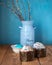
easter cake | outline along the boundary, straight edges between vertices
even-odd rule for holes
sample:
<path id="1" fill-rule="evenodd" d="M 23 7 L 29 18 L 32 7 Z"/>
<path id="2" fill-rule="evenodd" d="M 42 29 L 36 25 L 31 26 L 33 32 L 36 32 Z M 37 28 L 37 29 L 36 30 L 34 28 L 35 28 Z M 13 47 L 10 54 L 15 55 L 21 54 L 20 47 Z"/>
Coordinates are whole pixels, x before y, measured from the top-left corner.
<path id="1" fill-rule="evenodd" d="M 32 61 L 34 59 L 34 55 L 33 48 L 29 46 L 23 46 L 23 48 L 21 50 L 20 54 L 21 58 L 20 56 L 21 61 Z"/>
<path id="2" fill-rule="evenodd" d="M 41 43 L 40 42 L 36 42 L 33 46 L 34 52 L 37 52 L 33 54 L 35 55 L 33 56 L 40 57 L 46 57 L 46 50 L 45 46 Z"/>

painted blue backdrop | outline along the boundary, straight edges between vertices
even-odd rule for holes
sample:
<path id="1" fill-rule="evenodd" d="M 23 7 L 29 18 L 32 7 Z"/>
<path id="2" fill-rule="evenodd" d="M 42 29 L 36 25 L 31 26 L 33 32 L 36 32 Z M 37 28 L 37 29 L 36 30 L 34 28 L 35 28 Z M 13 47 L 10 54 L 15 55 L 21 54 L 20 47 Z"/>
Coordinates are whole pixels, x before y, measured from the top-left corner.
<path id="1" fill-rule="evenodd" d="M 31 14 L 34 25 L 35 27 L 36 25 L 35 36 L 35 41 L 43 42 L 45 44 L 52 44 L 52 0 L 30 0 L 31 6 Z M 10 45 L 10 43 L 15 44 L 16 43 L 20 43 L 20 29 L 17 27 L 21 26 L 21 22 L 20 21 L 16 16 L 14 13 L 13 13 L 8 9 L 2 6 L 0 6 L 0 42 L 1 44 L 5 44 L 9 43 Z M 27 10 L 28 11 L 27 7 L 26 0 L 24 0 L 24 3 Z M 6 0 L 0 0 L 3 1 L 6 3 Z M 22 6 L 22 3 L 21 4 Z"/>

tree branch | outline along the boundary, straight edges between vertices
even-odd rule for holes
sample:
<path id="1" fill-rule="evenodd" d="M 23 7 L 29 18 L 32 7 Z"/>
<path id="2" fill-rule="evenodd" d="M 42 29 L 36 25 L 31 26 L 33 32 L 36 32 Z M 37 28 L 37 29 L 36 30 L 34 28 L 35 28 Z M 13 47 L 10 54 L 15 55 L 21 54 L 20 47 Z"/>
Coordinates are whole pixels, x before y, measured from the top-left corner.
<path id="1" fill-rule="evenodd" d="M 18 6 L 18 9 L 16 5 L 15 7 L 14 0 L 12 0 L 12 5 L 14 10 L 18 16 L 21 21 L 25 19 L 23 18 L 21 13 L 20 11 L 20 8 Z"/>
<path id="2" fill-rule="evenodd" d="M 30 11 L 30 5 L 29 1 L 27 1 L 28 7 L 28 16 L 29 20 L 31 20 Z"/>

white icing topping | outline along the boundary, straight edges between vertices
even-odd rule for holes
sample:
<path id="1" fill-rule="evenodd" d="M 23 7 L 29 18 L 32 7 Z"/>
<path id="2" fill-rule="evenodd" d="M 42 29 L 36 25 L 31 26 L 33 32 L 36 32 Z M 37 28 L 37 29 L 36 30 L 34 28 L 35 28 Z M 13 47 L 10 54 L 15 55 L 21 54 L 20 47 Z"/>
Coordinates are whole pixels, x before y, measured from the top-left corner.
<path id="1" fill-rule="evenodd" d="M 45 49 L 45 47 L 42 43 L 38 42 L 36 42 L 33 46 L 33 48 L 40 49 Z"/>
<path id="2" fill-rule="evenodd" d="M 21 50 L 21 52 L 25 51 L 23 52 L 29 51 L 33 51 L 33 49 L 29 46 L 24 46 Z"/>
<path id="3" fill-rule="evenodd" d="M 13 52 L 18 53 L 19 53 L 21 49 L 13 49 L 12 48 Z"/>
<path id="4" fill-rule="evenodd" d="M 11 47 L 13 51 L 13 52 L 18 53 L 19 53 L 21 49 L 19 48 L 14 47 L 17 45 L 11 45 Z"/>

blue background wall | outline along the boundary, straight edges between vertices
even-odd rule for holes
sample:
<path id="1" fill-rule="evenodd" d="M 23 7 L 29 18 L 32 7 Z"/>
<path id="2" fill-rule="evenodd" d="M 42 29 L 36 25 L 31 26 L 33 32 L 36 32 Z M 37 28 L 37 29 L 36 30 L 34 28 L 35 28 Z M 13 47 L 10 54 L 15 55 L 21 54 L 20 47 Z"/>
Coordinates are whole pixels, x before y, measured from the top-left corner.
<path id="1" fill-rule="evenodd" d="M 31 14 L 33 22 L 36 27 L 35 34 L 35 41 L 39 41 L 44 43 L 45 44 L 52 44 L 52 0 L 30 0 L 31 6 Z M 10 10 L 2 6 L 0 6 L 0 42 L 1 44 L 5 44 L 10 43 L 8 44 L 12 43 L 15 44 L 16 43 L 20 43 L 20 29 L 17 27 L 21 26 L 21 23 L 19 19 L 11 12 L 10 11 Z M 25 5 L 26 7 L 27 5 L 25 1 L 27 0 L 24 1 Z M 4 1 L 6 4 L 6 0 L 1 0 Z M 27 10 L 27 7 L 26 8 Z"/>

